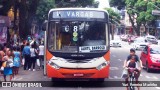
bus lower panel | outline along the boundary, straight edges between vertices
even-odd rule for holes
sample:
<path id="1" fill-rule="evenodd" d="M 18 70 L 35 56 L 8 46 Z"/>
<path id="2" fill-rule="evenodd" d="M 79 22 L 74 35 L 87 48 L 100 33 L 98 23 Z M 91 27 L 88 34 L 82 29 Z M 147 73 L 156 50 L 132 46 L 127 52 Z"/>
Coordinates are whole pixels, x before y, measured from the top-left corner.
<path id="1" fill-rule="evenodd" d="M 94 78 L 92 79 L 96 78 L 94 79 L 103 78 L 108 78 L 109 76 L 109 66 L 107 66 L 104 68 L 100 70 L 94 69 L 67 69 L 61 68 L 58 70 L 55 69 L 49 65 L 47 65 L 47 76 L 50 78 L 65 78 L 63 79 L 67 78 L 71 78 L 69 79 L 76 78 L 91 78 L 89 79 Z"/>

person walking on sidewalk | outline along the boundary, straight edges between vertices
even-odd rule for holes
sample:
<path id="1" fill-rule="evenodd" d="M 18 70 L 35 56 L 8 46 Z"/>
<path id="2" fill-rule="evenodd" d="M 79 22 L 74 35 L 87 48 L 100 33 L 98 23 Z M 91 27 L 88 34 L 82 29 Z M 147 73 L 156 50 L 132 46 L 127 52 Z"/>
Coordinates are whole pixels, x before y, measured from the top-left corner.
<path id="1" fill-rule="evenodd" d="M 30 63 L 29 66 L 29 70 L 31 70 L 31 66 L 33 65 L 33 71 L 35 71 L 35 65 L 37 57 L 36 58 L 36 53 L 38 53 L 38 51 L 36 49 L 34 44 L 32 44 L 30 49 L 31 55 Z"/>
<path id="2" fill-rule="evenodd" d="M 27 41 L 27 45 L 24 47 L 23 52 L 22 52 L 25 59 L 24 66 L 24 70 L 28 70 L 29 68 L 29 66 L 30 62 L 29 64 L 30 60 L 30 53 L 31 55 L 30 50 L 30 45 Z"/>
<path id="3" fill-rule="evenodd" d="M 44 55 L 44 43 L 41 43 L 39 47 L 39 56 L 40 64 L 40 68 L 43 67 Z"/>
<path id="4" fill-rule="evenodd" d="M 0 45 L 0 69 L 2 67 L 3 61 L 2 60 L 5 55 L 4 51 L 2 50 L 4 49 L 3 45 Z"/>
<path id="5" fill-rule="evenodd" d="M 6 65 L 4 68 L 4 73 L 3 71 L 4 77 L 4 81 L 8 81 L 6 79 L 7 76 L 10 76 L 10 82 L 12 79 L 13 70 L 12 72 L 13 60 L 13 56 L 10 50 L 9 50 L 6 52 L 6 56 L 3 57 L 3 61 L 5 61 Z"/>
<path id="6" fill-rule="evenodd" d="M 16 75 L 17 75 L 19 71 L 19 68 L 21 64 L 22 59 L 21 56 L 20 47 L 14 47 L 13 56 L 14 56 L 13 63 L 13 78 L 15 74 Z"/>

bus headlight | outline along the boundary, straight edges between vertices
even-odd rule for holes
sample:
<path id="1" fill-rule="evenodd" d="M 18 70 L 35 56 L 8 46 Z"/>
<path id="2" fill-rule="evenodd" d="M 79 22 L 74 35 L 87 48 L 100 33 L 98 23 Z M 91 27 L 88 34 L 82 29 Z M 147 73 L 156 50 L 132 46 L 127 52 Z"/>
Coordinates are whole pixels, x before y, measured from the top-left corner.
<path id="1" fill-rule="evenodd" d="M 107 66 L 109 63 L 110 62 L 106 61 L 100 65 L 95 68 L 98 70 L 100 70 Z"/>
<path id="2" fill-rule="evenodd" d="M 47 62 L 54 68 L 58 70 L 59 68 L 60 70 L 60 66 L 59 66 L 51 61 Z"/>

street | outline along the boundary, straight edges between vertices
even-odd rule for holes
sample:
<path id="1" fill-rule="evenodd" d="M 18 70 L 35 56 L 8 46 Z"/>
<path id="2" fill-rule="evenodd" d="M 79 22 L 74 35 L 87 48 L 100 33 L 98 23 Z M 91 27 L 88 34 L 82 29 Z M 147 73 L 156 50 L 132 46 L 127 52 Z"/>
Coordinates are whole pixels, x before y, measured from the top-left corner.
<path id="1" fill-rule="evenodd" d="M 126 90 L 130 89 L 135 90 L 160 90 L 160 17 L 160 0 L 33 0 L 9 0 L 0 0 L 0 90 L 26 90 L 30 89 L 35 90 L 104 90 Z M 123 67 L 124 61 L 128 58 L 133 63 L 127 62 L 126 68 Z M 135 61 L 138 61 L 141 55 L 141 61 L 137 68 Z M 137 83 L 136 73 L 138 73 L 140 82 Z M 129 77 L 128 82 L 130 83 L 126 84 L 125 80 L 128 75 Z M 138 69 L 142 68 L 139 75 Z M 138 57 L 134 55 L 136 50 Z M 125 70 L 126 73 L 122 75 Z M 68 81 L 62 80 L 64 78 Z M 134 88 L 131 87 L 133 84 Z"/>
<path id="2" fill-rule="evenodd" d="M 126 59 L 129 53 L 129 48 L 130 50 L 131 46 L 129 46 L 127 42 L 122 42 L 122 46 L 121 48 L 117 47 L 111 47 L 111 60 L 110 75 L 109 79 L 107 79 L 106 78 L 105 83 L 109 83 L 106 81 L 123 81 L 123 79 L 121 77 L 121 73 L 122 75 L 123 68 L 122 68 L 124 60 Z M 36 90 L 40 90 L 44 89 L 51 90 L 107 90 L 124 90 L 127 88 L 123 87 L 106 87 L 102 85 L 98 86 L 93 85 L 93 86 L 89 84 L 90 83 L 84 85 L 83 83 L 73 84 L 68 84 L 70 83 L 64 84 L 66 83 L 58 84 L 54 84 L 49 83 L 51 87 L 45 87 L 41 88 L 41 87 L 36 88 L 32 88 L 30 89 Z M 43 75 L 43 70 L 31 71 L 25 71 L 21 68 L 19 73 L 20 74 L 16 76 L 13 81 L 51 81 L 51 79 Z M 159 81 L 160 79 L 160 72 L 158 71 L 153 71 L 150 73 L 149 73 L 145 71 L 147 70 L 143 69 L 140 76 L 139 80 L 142 81 L 146 81 L 150 82 L 155 81 Z M 160 87 L 142 87 L 139 89 L 144 90 L 160 90 Z M 14 90 L 12 89 L 17 90 L 21 90 L 22 88 L 5 88 L 1 88 L 1 90 Z M 136 53 L 139 57 L 141 52 L 141 51 L 136 51 Z M 31 88 L 23 88 L 23 89 L 23 90 L 27 90 Z M 1 80 L 3 81 L 2 75 L 0 79 Z"/>

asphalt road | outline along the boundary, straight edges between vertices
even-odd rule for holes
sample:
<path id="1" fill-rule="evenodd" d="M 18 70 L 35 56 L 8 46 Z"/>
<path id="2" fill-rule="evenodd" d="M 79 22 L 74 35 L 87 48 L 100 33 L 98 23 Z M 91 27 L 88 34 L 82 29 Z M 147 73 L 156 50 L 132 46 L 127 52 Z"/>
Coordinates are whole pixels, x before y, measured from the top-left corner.
<path id="1" fill-rule="evenodd" d="M 45 90 L 43 89 L 50 90 L 124 90 L 127 88 L 123 87 L 106 87 L 104 84 L 108 83 L 111 84 L 115 84 L 115 83 L 111 81 L 124 81 L 121 77 L 122 72 L 123 68 L 122 69 L 123 63 L 124 59 L 125 60 L 129 53 L 129 49 L 132 47 L 128 45 L 129 44 L 125 42 L 121 43 L 123 44 L 121 48 L 111 47 L 111 62 L 110 73 L 110 77 L 107 79 L 105 79 L 105 83 L 103 84 L 99 84 L 95 83 L 94 84 L 90 82 L 66 82 L 57 83 L 43 82 L 49 86 L 53 86 L 51 87 L 47 87 L 29 88 L 0 88 L 0 90 L 26 90 L 30 89 L 35 90 Z M 21 69 L 18 76 L 17 75 L 13 81 L 50 81 L 51 79 L 43 75 L 43 70 L 31 71 L 25 71 Z M 139 80 L 142 81 L 147 81 L 147 83 L 157 81 L 160 83 L 160 71 L 153 71 L 150 73 L 149 73 L 145 71 L 147 70 L 143 69 L 140 76 Z M 156 87 L 140 87 L 140 90 L 160 90 L 160 87 L 154 86 Z M 139 55 L 140 55 L 141 51 L 136 51 L 136 54 Z M 1 75 L 0 78 L 1 76 L 0 80 L 3 81 L 3 79 Z"/>

